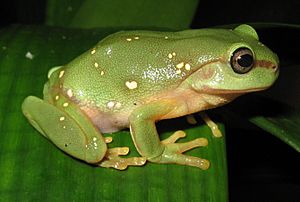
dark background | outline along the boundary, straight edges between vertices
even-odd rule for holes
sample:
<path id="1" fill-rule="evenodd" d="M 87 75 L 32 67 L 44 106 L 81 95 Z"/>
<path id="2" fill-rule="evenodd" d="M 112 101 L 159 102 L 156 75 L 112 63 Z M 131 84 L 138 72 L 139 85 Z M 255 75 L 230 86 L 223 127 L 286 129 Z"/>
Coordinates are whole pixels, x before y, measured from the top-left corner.
<path id="1" fill-rule="evenodd" d="M 230 201 L 257 201 L 258 197 L 262 201 L 300 201 L 300 156 L 298 152 L 271 135 L 263 131 L 251 124 L 246 125 L 247 130 L 230 124 L 226 124 L 228 161 L 229 181 Z M 228 24 L 251 22 L 270 22 L 294 24 L 300 24 L 300 0 L 291 0 L 279 1 L 265 0 L 259 1 L 251 0 L 220 1 L 202 0 L 199 4 L 195 17 L 192 24 L 192 28 L 197 28 Z M 42 0 L 35 0 L 35 6 L 27 6 L 27 2 L 23 0 L 11 0 L 7 5 L 1 4 L 0 11 L 0 27 L 4 27 L 10 24 L 16 23 L 23 24 L 42 24 L 44 20 L 45 7 L 46 3 Z M 292 32 L 283 32 L 279 29 L 275 29 L 274 33 L 259 31 L 262 41 L 265 43 L 286 61 L 299 60 L 299 46 L 294 44 L 292 39 L 296 37 L 299 44 L 299 33 Z M 272 37 L 285 38 L 284 42 L 280 41 L 274 44 Z"/>
<path id="2" fill-rule="evenodd" d="M 217 25 L 229 24 L 247 22 L 274 22 L 279 23 L 300 24 L 300 1 L 298 0 L 257 0 L 238 0 L 222 1 L 200 0 L 196 14 L 192 24 L 193 28 L 214 26 Z M 45 14 L 46 0 L 31 0 L 30 7 L 28 6 L 28 2 L 23 0 L 12 0 L 3 4 L 1 2 L 0 11 L 0 25 L 3 26 L 14 23 L 29 24 L 40 24 L 44 22 Z"/>

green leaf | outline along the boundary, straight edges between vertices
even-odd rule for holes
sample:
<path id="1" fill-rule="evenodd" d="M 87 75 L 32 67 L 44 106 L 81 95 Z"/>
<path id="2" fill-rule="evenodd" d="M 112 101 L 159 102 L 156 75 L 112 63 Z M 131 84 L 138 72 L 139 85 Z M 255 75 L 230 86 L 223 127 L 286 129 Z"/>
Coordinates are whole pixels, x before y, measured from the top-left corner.
<path id="1" fill-rule="evenodd" d="M 274 118 L 272 117 L 254 117 L 249 120 L 252 122 L 263 129 L 269 132 L 283 141 L 292 147 L 299 152 L 300 152 L 300 126 L 299 128 L 300 123 L 300 119 L 299 112 L 295 113 L 290 112 L 290 114 L 282 115 L 279 117 Z"/>
<path id="2" fill-rule="evenodd" d="M 150 1 L 146 0 L 141 0 L 137 1 L 131 0 L 113 0 L 115 1 L 105 0 L 98 1 L 92 0 L 81 1 L 77 0 L 48 0 L 46 23 L 49 25 L 55 25 L 72 27 L 83 28 L 108 27 L 124 27 L 155 28 L 184 29 L 189 27 L 197 7 L 198 0 L 175 0 L 171 1 L 163 0 L 154 0 Z"/>
<path id="3" fill-rule="evenodd" d="M 192 167 L 176 165 L 168 165 L 148 163 L 142 167 L 131 167 L 125 171 L 120 171 L 92 166 L 72 158 L 58 149 L 41 135 L 30 125 L 22 114 L 20 107 L 23 100 L 26 96 L 31 95 L 42 97 L 42 88 L 47 79 L 47 71 L 53 66 L 65 64 L 92 46 L 99 40 L 116 30 L 105 29 L 89 30 L 69 29 L 35 26 L 14 26 L 0 31 L 0 107 L 0 129 L 1 133 L 0 150 L 0 173 L 1 177 L 0 190 L 1 201 L 143 201 L 215 201 L 219 202 L 226 201 L 228 197 L 225 143 L 225 138 L 213 138 L 209 128 L 201 122 L 196 126 L 187 125 L 185 118 L 164 121 L 158 124 L 162 139 L 167 138 L 173 131 L 184 129 L 189 137 L 179 140 L 183 142 L 200 137 L 206 137 L 210 143 L 207 147 L 197 148 L 187 153 L 210 160 L 212 166 L 205 171 Z M 130 156 L 138 156 L 137 152 L 134 147 L 128 130 L 112 134 L 114 141 L 108 147 L 121 146 L 129 146 L 131 150 Z"/>

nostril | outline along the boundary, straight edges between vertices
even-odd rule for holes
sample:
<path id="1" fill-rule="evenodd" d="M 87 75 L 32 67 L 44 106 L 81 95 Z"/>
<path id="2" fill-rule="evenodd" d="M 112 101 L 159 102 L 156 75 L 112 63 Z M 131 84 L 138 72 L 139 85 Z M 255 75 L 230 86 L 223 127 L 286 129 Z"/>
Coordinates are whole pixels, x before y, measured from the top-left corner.
<path id="1" fill-rule="evenodd" d="M 277 71 L 278 69 L 278 65 L 275 65 L 275 64 L 271 66 L 271 68 L 273 71 Z"/>
<path id="2" fill-rule="evenodd" d="M 279 66 L 277 65 L 273 65 L 272 68 L 273 72 L 276 73 L 279 71 Z"/>

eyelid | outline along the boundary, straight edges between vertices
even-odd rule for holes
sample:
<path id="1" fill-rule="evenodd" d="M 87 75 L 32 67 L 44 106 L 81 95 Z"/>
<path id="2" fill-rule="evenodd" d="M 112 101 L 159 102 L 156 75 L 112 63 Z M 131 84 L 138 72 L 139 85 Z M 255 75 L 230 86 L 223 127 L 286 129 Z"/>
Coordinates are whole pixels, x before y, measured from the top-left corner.
<path id="1" fill-rule="evenodd" d="M 252 53 L 254 59 L 254 61 L 256 57 L 255 53 L 251 47 L 251 46 L 246 43 L 237 42 L 239 43 L 235 43 L 231 45 L 227 52 L 227 58 L 229 65 L 230 63 L 231 57 L 232 57 L 234 52 L 239 49 L 241 48 L 245 48 L 249 49 Z"/>

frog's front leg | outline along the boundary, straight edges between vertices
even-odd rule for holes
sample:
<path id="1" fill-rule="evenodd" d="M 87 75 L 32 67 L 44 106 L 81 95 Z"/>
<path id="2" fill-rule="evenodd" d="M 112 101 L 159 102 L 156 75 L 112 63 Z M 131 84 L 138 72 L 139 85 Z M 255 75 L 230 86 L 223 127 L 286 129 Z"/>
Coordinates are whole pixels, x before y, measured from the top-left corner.
<path id="1" fill-rule="evenodd" d="M 198 138 L 192 141 L 184 143 L 175 143 L 176 140 L 180 138 L 185 136 L 184 132 L 180 131 L 175 132 L 172 136 L 165 140 L 160 141 L 159 136 L 156 129 L 155 122 L 156 121 L 170 116 L 170 114 L 179 113 L 175 111 L 177 110 L 180 114 L 180 107 L 183 103 L 171 100 L 166 100 L 145 105 L 135 110 L 130 117 L 130 127 L 132 138 L 138 151 L 142 156 L 146 157 L 148 161 L 159 163 L 173 163 L 192 166 L 198 167 L 202 169 L 208 169 L 210 164 L 208 160 L 182 154 L 184 152 L 192 149 L 196 147 L 205 146 L 207 145 L 207 140 L 204 138 Z"/>
<path id="2" fill-rule="evenodd" d="M 107 149 L 106 143 L 111 142 L 111 138 L 104 138 L 98 129 L 94 126 L 90 120 L 76 105 L 61 95 L 56 104 L 65 108 L 63 110 L 58 107 L 36 97 L 30 96 L 25 99 L 22 105 L 23 112 L 33 126 L 42 134 L 62 150 L 78 159 L 94 164 L 98 164 L 103 167 L 111 167 L 122 170 L 126 168 L 129 165 L 141 165 L 145 163 L 145 158 L 120 158 L 119 155 L 126 155 L 129 151 L 128 147 L 115 148 Z"/>

